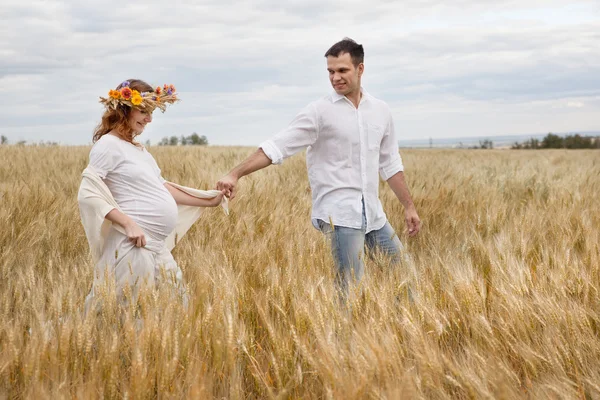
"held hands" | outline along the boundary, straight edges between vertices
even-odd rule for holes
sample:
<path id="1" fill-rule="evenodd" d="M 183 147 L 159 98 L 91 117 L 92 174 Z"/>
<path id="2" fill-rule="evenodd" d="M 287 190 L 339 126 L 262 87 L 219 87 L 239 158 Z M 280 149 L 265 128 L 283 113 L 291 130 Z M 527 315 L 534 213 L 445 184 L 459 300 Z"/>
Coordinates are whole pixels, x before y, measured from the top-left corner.
<path id="1" fill-rule="evenodd" d="M 227 198 L 232 199 L 234 198 L 237 192 L 237 187 L 238 178 L 232 175 L 233 174 L 229 174 L 220 179 L 216 185 L 216 189 L 222 191 Z"/>
<path id="2" fill-rule="evenodd" d="M 225 194 L 225 190 L 221 190 L 221 194 L 220 192 L 216 197 L 209 199 L 205 200 L 207 201 L 207 207 L 216 207 L 220 205 L 223 199 L 223 197 Z"/>
<path id="3" fill-rule="evenodd" d="M 417 235 L 420 230 L 420 219 L 418 215 L 415 206 L 405 209 L 405 218 L 406 224 L 408 231 L 409 237 L 413 237 Z"/>

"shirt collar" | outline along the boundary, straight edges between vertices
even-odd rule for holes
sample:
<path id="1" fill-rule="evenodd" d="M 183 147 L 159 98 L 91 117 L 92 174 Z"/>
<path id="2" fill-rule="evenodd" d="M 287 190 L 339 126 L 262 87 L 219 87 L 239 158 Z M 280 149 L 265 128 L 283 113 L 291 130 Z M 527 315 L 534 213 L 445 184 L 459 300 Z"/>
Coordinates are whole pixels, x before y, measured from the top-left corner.
<path id="1" fill-rule="evenodd" d="M 336 92 L 334 90 L 331 96 L 332 102 L 335 103 L 345 98 L 345 96 L 339 94 Z M 363 89 L 365 88 L 361 87 L 361 94 L 362 92 L 361 102 L 367 99 L 368 93 Z"/>

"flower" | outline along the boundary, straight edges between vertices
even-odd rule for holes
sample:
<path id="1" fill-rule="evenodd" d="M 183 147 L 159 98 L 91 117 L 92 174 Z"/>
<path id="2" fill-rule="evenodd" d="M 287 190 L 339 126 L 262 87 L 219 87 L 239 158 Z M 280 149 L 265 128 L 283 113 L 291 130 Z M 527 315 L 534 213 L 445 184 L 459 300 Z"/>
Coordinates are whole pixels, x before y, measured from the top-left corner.
<path id="1" fill-rule="evenodd" d="M 105 105 L 107 109 L 116 109 L 120 106 L 126 106 L 146 110 L 153 110 L 158 107 L 164 112 L 168 104 L 172 104 L 179 100 L 177 95 L 175 86 L 172 84 L 164 84 L 150 89 L 150 91 L 139 91 L 131 87 L 131 82 L 125 81 L 119 85 L 118 89 L 114 89 L 108 90 L 108 98 L 100 97 L 100 102 Z"/>
<path id="2" fill-rule="evenodd" d="M 132 95 L 132 90 L 128 87 L 123 87 L 120 91 L 120 93 L 123 99 L 128 100 L 130 100 Z"/>
<path id="3" fill-rule="evenodd" d="M 137 106 L 139 105 L 143 102 L 143 98 L 142 97 L 139 93 L 134 93 L 131 99 L 131 103 L 135 106 Z"/>

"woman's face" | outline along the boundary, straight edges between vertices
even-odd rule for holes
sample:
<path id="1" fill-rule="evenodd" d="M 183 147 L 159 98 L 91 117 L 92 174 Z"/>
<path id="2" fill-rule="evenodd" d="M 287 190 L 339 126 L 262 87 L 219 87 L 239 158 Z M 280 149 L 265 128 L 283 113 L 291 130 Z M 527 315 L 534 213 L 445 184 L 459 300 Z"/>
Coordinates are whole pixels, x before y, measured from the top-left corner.
<path id="1" fill-rule="evenodd" d="M 134 132 L 141 134 L 148 123 L 152 122 L 152 112 L 142 111 L 132 107 L 129 119 L 130 126 Z"/>

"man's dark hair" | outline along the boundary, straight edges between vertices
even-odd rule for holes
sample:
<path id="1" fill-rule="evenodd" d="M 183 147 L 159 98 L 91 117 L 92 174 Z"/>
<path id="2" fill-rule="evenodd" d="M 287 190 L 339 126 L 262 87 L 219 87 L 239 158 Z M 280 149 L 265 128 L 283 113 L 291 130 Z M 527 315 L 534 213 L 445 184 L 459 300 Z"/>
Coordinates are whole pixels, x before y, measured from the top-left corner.
<path id="1" fill-rule="evenodd" d="M 349 53 L 351 57 L 353 63 L 355 67 L 364 62 L 364 50 L 362 45 L 347 37 L 342 40 L 336 43 L 325 53 L 325 57 L 331 56 L 335 57 L 339 57 L 342 53 Z"/>

